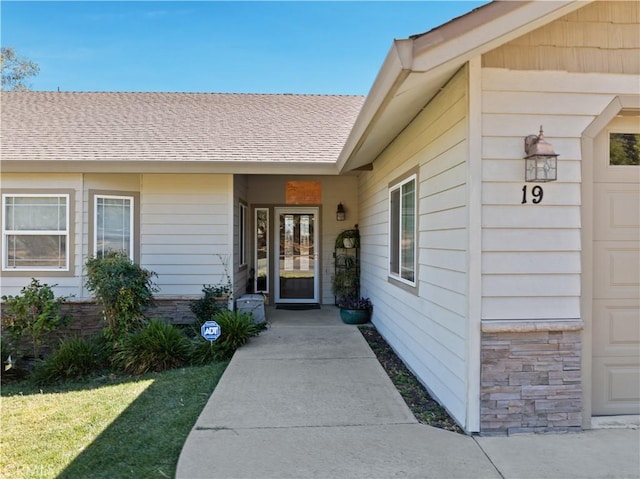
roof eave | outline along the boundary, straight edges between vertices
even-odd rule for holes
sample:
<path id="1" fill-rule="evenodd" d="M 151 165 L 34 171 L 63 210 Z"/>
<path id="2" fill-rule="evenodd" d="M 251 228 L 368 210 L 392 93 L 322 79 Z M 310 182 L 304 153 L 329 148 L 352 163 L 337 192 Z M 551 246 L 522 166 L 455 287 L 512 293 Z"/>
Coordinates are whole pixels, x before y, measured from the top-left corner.
<path id="1" fill-rule="evenodd" d="M 392 100 L 395 93 L 411 71 L 411 64 L 413 56 L 413 40 L 408 39 L 404 40 L 395 40 L 370 90 L 351 130 L 344 147 L 337 161 L 338 170 L 343 171 L 347 169 L 347 162 L 360 148 L 364 140 L 368 135 L 369 128 L 385 110 L 386 104 Z M 358 166 L 348 169 L 354 169 Z"/>
<path id="2" fill-rule="evenodd" d="M 98 161 L 32 160 L 11 160 L 3 159 L 0 168 L 3 173 L 112 173 L 116 171 L 123 173 L 134 173 L 139 174 L 154 173 L 234 174 L 289 175 L 338 175 L 338 170 L 334 162 L 305 162 L 299 161 L 283 162 L 261 161 L 207 161 L 199 160 L 161 161 L 104 160 Z"/>
<path id="3" fill-rule="evenodd" d="M 426 33 L 406 40 L 396 40 L 385 60 L 338 159 L 338 167 L 341 172 L 352 171 L 372 163 L 397 135 L 401 132 L 459 68 L 472 59 L 590 3 L 594 0 L 577 1 L 567 0 L 563 1 L 495 1 Z M 402 108 L 394 106 L 403 103 Z M 400 117 L 398 111 L 404 112 Z"/>

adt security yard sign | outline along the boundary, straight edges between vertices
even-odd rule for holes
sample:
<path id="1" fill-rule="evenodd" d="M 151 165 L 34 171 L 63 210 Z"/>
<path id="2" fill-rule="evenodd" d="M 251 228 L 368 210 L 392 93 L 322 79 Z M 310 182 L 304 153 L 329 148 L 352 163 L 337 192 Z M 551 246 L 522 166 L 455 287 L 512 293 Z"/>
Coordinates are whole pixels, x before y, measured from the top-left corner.
<path id="1" fill-rule="evenodd" d="M 221 329 L 219 325 L 214 321 L 206 321 L 201 328 L 201 334 L 206 340 L 210 341 L 214 341 L 218 339 L 221 334 Z"/>

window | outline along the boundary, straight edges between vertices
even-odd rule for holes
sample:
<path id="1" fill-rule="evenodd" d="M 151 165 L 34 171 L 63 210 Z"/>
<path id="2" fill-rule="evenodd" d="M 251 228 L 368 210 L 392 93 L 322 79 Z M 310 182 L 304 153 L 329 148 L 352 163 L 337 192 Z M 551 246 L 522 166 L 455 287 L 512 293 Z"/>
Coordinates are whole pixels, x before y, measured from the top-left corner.
<path id="1" fill-rule="evenodd" d="M 239 240 L 239 265 L 241 266 L 246 265 L 246 217 L 247 207 L 244 203 L 239 203 L 239 230 L 238 234 Z"/>
<path id="2" fill-rule="evenodd" d="M 120 251 L 126 253 L 133 262 L 134 258 L 134 245 L 133 240 L 134 218 L 134 198 L 129 196 L 101 195 L 95 194 L 94 199 L 94 240 L 93 249 L 96 256 L 101 256 L 108 251 Z"/>
<path id="3" fill-rule="evenodd" d="M 69 198 L 70 194 L 2 194 L 3 222 L 2 226 L 3 236 L 3 270 L 20 270 L 31 271 L 54 270 L 69 271 Z"/>
<path id="4" fill-rule="evenodd" d="M 610 133 L 610 165 L 620 166 L 625 165 L 637 166 L 640 165 L 640 135 L 631 133 Z"/>
<path id="5" fill-rule="evenodd" d="M 268 292 L 269 287 L 268 283 L 269 261 L 269 208 L 255 208 L 255 259 L 256 281 L 255 292 Z"/>
<path id="6" fill-rule="evenodd" d="M 415 285 L 416 259 L 416 176 L 412 175 L 390 188 L 390 237 L 389 241 L 390 249 L 390 266 L 389 275 L 393 278 L 411 285 Z"/>

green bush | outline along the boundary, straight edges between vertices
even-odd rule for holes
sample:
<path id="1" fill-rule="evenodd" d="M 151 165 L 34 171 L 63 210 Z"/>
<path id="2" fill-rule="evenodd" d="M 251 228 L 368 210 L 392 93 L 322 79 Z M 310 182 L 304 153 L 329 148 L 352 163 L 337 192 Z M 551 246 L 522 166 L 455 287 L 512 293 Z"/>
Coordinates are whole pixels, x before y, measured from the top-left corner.
<path id="1" fill-rule="evenodd" d="M 166 322 L 161 319 L 152 319 L 144 328 L 131 333 L 120 343 L 114 355 L 114 364 L 126 372 L 137 375 L 153 371 L 161 371 L 182 366 L 190 361 L 191 345 L 188 339 L 181 330 L 174 325 Z"/>
<path id="2" fill-rule="evenodd" d="M 193 301 L 189 304 L 191 312 L 196 316 L 198 329 L 204 322 L 212 319 L 214 315 L 220 311 L 227 309 L 227 301 L 231 294 L 231 289 L 229 285 L 225 284 L 218 284 L 216 285 L 203 285 L 202 291 L 203 297 Z"/>
<path id="3" fill-rule="evenodd" d="M 212 342 L 205 340 L 200 335 L 193 340 L 191 355 L 191 364 L 198 366 L 208 364 L 212 362 L 227 359 L 229 358 L 228 353 L 217 345 L 216 342 Z"/>
<path id="4" fill-rule="evenodd" d="M 0 371 L 0 382 L 3 384 L 9 383 L 14 381 L 26 379 L 30 373 L 30 371 L 24 368 L 24 361 L 16 356 L 16 351 L 11 346 L 6 338 L 3 335 L 0 339 L 0 354 L 2 363 Z"/>
<path id="5" fill-rule="evenodd" d="M 3 369 L 6 368 L 10 361 L 9 361 L 12 351 L 7 339 L 3 335 L 0 338 L 0 356 L 3 367 Z"/>
<path id="6" fill-rule="evenodd" d="M 72 337 L 61 340 L 58 346 L 51 355 L 37 365 L 31 378 L 38 384 L 45 384 L 70 379 L 80 379 L 91 375 L 98 371 L 108 368 L 109 363 L 107 350 L 103 338 L 97 336 L 88 338 Z"/>
<path id="7" fill-rule="evenodd" d="M 19 296 L 2 296 L 2 300 L 6 303 L 6 313 L 3 317 L 3 328 L 9 337 L 12 349 L 18 353 L 22 339 L 28 340 L 32 348 L 32 353 L 35 358 L 39 357 L 40 350 L 47 335 L 52 331 L 69 322 L 71 318 L 60 316 L 61 304 L 67 299 L 63 297 L 56 298 L 50 285 L 42 284 L 33 277 L 30 284 L 22 289 Z"/>
<path id="8" fill-rule="evenodd" d="M 106 322 L 105 336 L 116 345 L 131 332 L 141 328 L 147 322 L 143 312 L 153 303 L 153 294 L 159 290 L 152 280 L 156 274 L 133 263 L 125 253 L 110 251 L 100 256 L 89 258 L 86 264 L 87 276 L 86 286 L 88 290 L 92 292 L 95 298 L 103 306 L 103 315 Z"/>
<path id="9" fill-rule="evenodd" d="M 215 359 L 227 359 L 231 357 L 236 350 L 247 342 L 250 337 L 256 336 L 267 326 L 263 323 L 258 324 L 253 321 L 251 313 L 241 312 L 237 311 L 221 311 L 215 314 L 213 320 L 221 327 L 221 335 L 214 343 L 214 347 L 216 351 L 216 355 Z"/>

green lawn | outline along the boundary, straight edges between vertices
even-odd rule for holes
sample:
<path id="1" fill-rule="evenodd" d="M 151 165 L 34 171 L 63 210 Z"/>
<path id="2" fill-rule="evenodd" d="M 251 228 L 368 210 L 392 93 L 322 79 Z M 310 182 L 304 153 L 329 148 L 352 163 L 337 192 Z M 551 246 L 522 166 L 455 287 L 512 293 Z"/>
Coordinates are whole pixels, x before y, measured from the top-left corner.
<path id="1" fill-rule="evenodd" d="M 132 378 L 106 378 L 79 383 L 72 383 L 40 390 L 26 383 L 17 383 L 2 387 L 0 443 L 0 469 L 3 479 L 16 478 L 173 478 L 180 451 L 188 434 L 229 362 L 219 362 L 205 366 L 184 368 Z"/>

